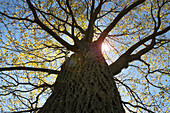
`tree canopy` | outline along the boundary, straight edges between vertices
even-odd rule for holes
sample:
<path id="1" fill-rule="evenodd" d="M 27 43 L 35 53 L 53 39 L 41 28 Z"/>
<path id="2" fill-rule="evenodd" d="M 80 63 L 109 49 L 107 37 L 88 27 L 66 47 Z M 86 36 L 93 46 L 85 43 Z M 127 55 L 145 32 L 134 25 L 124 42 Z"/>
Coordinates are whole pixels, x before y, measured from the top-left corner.
<path id="1" fill-rule="evenodd" d="M 169 47 L 170 39 L 169 37 L 170 33 L 170 0 L 1 0 L 0 3 L 0 106 L 1 112 L 18 112 L 22 111 L 29 112 L 38 111 L 43 105 L 46 100 L 54 90 L 53 85 L 61 69 L 61 65 L 70 55 L 79 50 L 79 48 L 83 41 L 90 43 L 95 42 L 100 44 L 100 48 L 102 48 L 102 53 L 109 67 L 114 68 L 116 63 L 122 63 L 117 72 L 113 72 L 113 76 L 116 82 L 126 111 L 133 112 L 163 112 L 167 113 L 170 112 L 170 85 L 170 45 Z"/>

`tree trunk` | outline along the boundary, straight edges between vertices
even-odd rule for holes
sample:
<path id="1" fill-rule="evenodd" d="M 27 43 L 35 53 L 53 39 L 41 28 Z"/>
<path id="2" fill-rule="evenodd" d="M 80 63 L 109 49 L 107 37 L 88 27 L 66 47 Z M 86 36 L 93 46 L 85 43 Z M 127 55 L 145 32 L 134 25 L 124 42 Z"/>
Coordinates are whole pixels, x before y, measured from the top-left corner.
<path id="1" fill-rule="evenodd" d="M 86 51 L 75 53 L 69 58 L 64 62 L 61 68 L 61 73 L 58 77 L 55 84 L 54 85 L 54 91 L 50 97 L 48 99 L 42 108 L 39 112 L 40 113 L 123 113 L 125 112 L 122 105 L 120 96 L 114 80 L 109 70 L 108 66 L 105 61 L 100 51 L 93 47 L 94 48 L 87 51 Z"/>

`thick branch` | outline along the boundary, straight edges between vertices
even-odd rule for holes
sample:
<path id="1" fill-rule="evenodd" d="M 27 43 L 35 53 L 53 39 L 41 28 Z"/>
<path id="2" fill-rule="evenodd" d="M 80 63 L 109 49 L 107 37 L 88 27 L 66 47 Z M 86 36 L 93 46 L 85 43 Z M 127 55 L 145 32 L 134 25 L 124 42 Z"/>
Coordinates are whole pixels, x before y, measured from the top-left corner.
<path id="1" fill-rule="evenodd" d="M 97 41 L 101 44 L 110 31 L 114 28 L 121 18 L 124 16 L 130 11 L 137 6 L 144 2 L 146 0 L 139 0 L 137 1 L 128 7 L 127 8 L 125 7 L 118 15 L 111 23 L 101 34 L 98 40 Z"/>
<path id="2" fill-rule="evenodd" d="M 77 24 L 76 20 L 75 20 L 73 12 L 70 5 L 69 4 L 69 0 L 66 0 L 66 4 L 69 10 L 70 14 L 72 18 L 72 27 L 71 25 L 72 29 L 72 33 L 73 37 L 72 38 L 76 44 L 78 42 L 78 38 L 76 37 L 74 37 L 74 28 L 75 24 Z"/>
<path id="3" fill-rule="evenodd" d="M 43 68 L 39 68 L 29 67 L 23 67 L 19 66 L 21 67 L 8 67 L 0 68 L 0 71 L 7 71 L 18 70 L 22 70 L 33 71 L 37 71 L 46 72 L 50 74 L 59 74 L 60 72 L 56 70 L 47 69 Z"/>
<path id="4" fill-rule="evenodd" d="M 18 111 L 12 112 L 10 113 L 18 113 L 31 112 L 36 111 L 42 108 L 40 107 L 41 108 L 37 108 L 29 110 Z"/>
<path id="5" fill-rule="evenodd" d="M 135 54 L 131 55 L 132 56 L 128 59 L 129 61 L 127 62 L 130 62 L 134 60 L 140 60 L 140 57 L 144 54 L 148 52 L 152 49 L 153 49 L 155 44 L 156 44 L 155 41 L 155 39 L 152 39 L 152 41 L 150 45 L 146 46 L 146 47 Z M 155 38 L 155 37 L 154 36 L 154 38 Z"/>
<path id="6" fill-rule="evenodd" d="M 163 34 L 169 31 L 170 30 L 170 26 L 169 26 L 163 30 L 159 32 L 155 32 L 151 35 L 141 40 L 132 46 L 123 54 L 112 64 L 110 66 L 111 72 L 112 70 L 113 75 L 115 75 L 119 73 L 120 73 L 123 68 L 127 68 L 128 67 L 128 63 L 133 61 L 136 60 L 140 60 L 140 57 L 151 50 L 151 48 L 152 50 L 155 44 L 156 44 L 155 41 L 155 37 Z M 140 46 L 149 40 L 151 40 L 152 38 L 152 41 L 150 45 L 146 46 L 146 47 L 135 54 L 133 54 L 131 55 L 132 52 Z"/>
<path id="7" fill-rule="evenodd" d="M 170 26 L 167 27 L 161 31 L 153 33 L 154 34 L 150 35 L 147 37 L 141 40 L 129 48 L 124 54 L 128 54 L 129 55 L 136 49 L 140 46 L 154 37 L 161 35 L 169 31 L 170 30 Z"/>
<path id="8" fill-rule="evenodd" d="M 86 38 L 87 41 L 91 42 L 93 37 L 93 34 L 94 24 L 97 18 L 97 16 L 99 13 L 101 9 L 103 2 L 104 4 L 103 0 L 100 0 L 100 2 L 96 9 L 94 11 L 95 1 L 95 0 L 92 1 L 91 11 L 89 24 L 87 29 L 86 32 L 88 34 Z"/>
<path id="9" fill-rule="evenodd" d="M 100 0 L 100 2 L 96 9 L 95 8 L 94 15 L 94 19 L 96 20 L 97 19 L 97 15 L 100 13 L 102 6 L 105 2 L 102 1 L 104 0 Z"/>

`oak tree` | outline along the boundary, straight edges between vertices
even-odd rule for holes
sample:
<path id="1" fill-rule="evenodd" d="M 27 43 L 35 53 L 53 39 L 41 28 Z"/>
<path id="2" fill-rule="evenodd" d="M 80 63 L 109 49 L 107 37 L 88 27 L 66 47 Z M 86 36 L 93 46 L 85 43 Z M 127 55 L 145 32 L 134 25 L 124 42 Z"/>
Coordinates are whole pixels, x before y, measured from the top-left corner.
<path id="1" fill-rule="evenodd" d="M 169 45 L 170 41 L 169 37 L 170 23 L 170 0 L 1 0 L 0 3 L 0 104 L 1 112 L 27 112 L 50 113 L 106 113 L 145 112 L 169 112 L 170 81 L 170 60 L 169 55 L 170 49 Z"/>

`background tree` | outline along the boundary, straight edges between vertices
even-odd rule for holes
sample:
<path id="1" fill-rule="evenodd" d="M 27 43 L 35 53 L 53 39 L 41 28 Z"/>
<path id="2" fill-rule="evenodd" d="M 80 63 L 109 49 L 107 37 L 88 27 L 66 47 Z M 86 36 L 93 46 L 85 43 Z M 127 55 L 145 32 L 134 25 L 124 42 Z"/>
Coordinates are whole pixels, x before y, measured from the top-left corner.
<path id="1" fill-rule="evenodd" d="M 91 113 L 89 112 L 98 113 L 123 113 L 125 110 L 131 112 L 169 112 L 169 88 L 169 73 L 170 75 L 169 66 L 169 53 L 170 49 L 169 44 L 170 40 L 168 36 L 170 28 L 170 4 L 169 0 L 103 0 L 1 0 L 0 5 L 0 58 L 0 97 L 0 104 L 1 112 L 35 112 L 50 113 L 54 112 L 59 113 Z"/>

